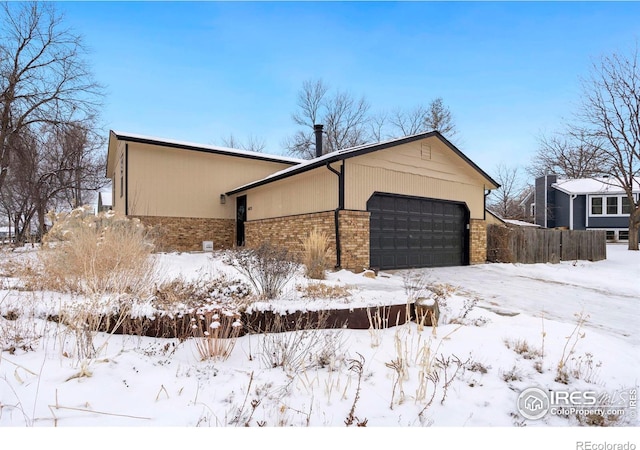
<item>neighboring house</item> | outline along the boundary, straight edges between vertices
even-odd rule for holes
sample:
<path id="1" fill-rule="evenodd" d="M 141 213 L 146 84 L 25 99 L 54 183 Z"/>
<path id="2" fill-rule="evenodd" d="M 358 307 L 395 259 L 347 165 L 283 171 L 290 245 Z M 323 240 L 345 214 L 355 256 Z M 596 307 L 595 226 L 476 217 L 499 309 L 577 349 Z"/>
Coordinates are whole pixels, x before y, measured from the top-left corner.
<path id="1" fill-rule="evenodd" d="M 523 221 L 533 223 L 535 216 L 535 191 L 534 187 L 530 186 L 525 188 L 521 195 L 522 195 L 521 200 L 519 203 L 519 207 L 521 208 L 521 218 Z"/>
<path id="2" fill-rule="evenodd" d="M 97 208 L 97 213 L 104 212 L 108 211 L 112 209 L 112 195 L 113 195 L 111 191 L 107 192 L 98 192 L 98 196 L 97 201 L 98 201 Z"/>
<path id="3" fill-rule="evenodd" d="M 164 226 L 164 246 L 180 250 L 198 250 L 204 241 L 213 241 L 216 249 L 244 245 L 252 246 L 268 241 L 300 251 L 305 238 L 314 229 L 326 234 L 330 242 L 329 254 L 336 266 L 358 271 L 369 267 L 385 269 L 457 265 L 486 262 L 485 198 L 488 192 L 500 186 L 437 131 L 342 150 L 307 160 L 146 137 L 112 131 L 110 135 L 107 174 L 113 184 L 114 209 L 130 216 L 138 217 L 146 224 Z M 321 129 L 316 128 L 316 147 L 322 154 Z"/>
<path id="4" fill-rule="evenodd" d="M 607 177 L 561 180 L 555 175 L 547 175 L 536 179 L 535 192 L 536 197 L 535 216 L 535 223 L 547 228 L 565 228 L 575 230 L 606 230 L 607 241 L 627 241 L 629 230 L 629 216 L 632 207 L 624 191 L 615 179 Z M 633 190 L 636 201 L 640 193 L 640 185 L 637 181 Z"/>
<path id="5" fill-rule="evenodd" d="M 503 219 L 498 215 L 487 209 L 486 214 L 486 221 L 487 225 L 515 226 L 524 227 L 540 227 L 539 225 L 529 222 L 520 220 L 512 219 Z"/>

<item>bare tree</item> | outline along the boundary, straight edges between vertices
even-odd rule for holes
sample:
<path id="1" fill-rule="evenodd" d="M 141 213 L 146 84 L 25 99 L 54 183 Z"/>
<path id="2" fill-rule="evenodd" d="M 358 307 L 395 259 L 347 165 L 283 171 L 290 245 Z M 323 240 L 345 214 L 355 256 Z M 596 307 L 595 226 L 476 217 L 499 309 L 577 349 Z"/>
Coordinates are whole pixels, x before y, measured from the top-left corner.
<path id="1" fill-rule="evenodd" d="M 88 191 L 95 192 L 107 183 L 103 175 L 105 161 L 103 155 L 96 151 L 96 143 L 84 126 L 80 124 L 60 126 L 47 125 L 39 128 L 37 132 L 32 132 L 25 128 L 20 135 L 14 135 L 13 143 L 15 156 L 5 184 L 0 190 L 2 205 L 15 227 L 17 241 L 23 241 L 32 228 L 36 228 L 41 237 L 46 231 L 45 216 L 50 209 L 67 209 L 82 205 Z"/>
<path id="2" fill-rule="evenodd" d="M 431 102 L 428 108 L 427 115 L 425 119 L 425 125 L 428 131 L 435 130 L 439 132 L 451 141 L 455 136 L 457 132 L 450 110 L 444 103 L 442 98 L 438 97 Z"/>
<path id="3" fill-rule="evenodd" d="M 333 91 L 321 80 L 304 82 L 297 99 L 297 110 L 292 116 L 293 122 L 303 128 L 284 140 L 283 145 L 290 154 L 309 159 L 315 157 L 315 145 L 314 124 L 324 124 L 323 152 L 327 153 L 371 142 L 379 142 L 385 139 L 411 135 L 436 130 L 450 139 L 456 134 L 455 126 L 450 112 L 440 97 L 432 101 L 427 106 L 419 105 L 407 110 L 398 107 L 390 114 L 383 112 L 372 115 L 370 104 L 364 96 L 359 98 L 346 91 Z"/>
<path id="4" fill-rule="evenodd" d="M 520 206 L 524 187 L 521 181 L 518 167 L 509 167 L 503 164 L 497 164 L 495 171 L 495 180 L 500 184 L 500 188 L 492 192 L 487 206 L 493 212 L 502 218 L 507 219 L 521 219 L 523 216 L 523 212 Z"/>
<path id="5" fill-rule="evenodd" d="M 0 5 L 0 188 L 4 185 L 13 155 L 11 150 L 21 148 L 12 144 L 12 140 L 25 129 L 46 123 L 55 124 L 83 121 L 94 116 L 102 98 L 101 87 L 95 82 L 84 57 L 86 53 L 79 36 L 64 27 L 62 19 L 51 3 L 37 2 L 7 2 Z"/>
<path id="6" fill-rule="evenodd" d="M 389 137 L 386 133 L 387 124 L 389 120 L 387 113 L 383 111 L 375 114 L 370 117 L 369 126 L 369 133 L 372 138 L 374 142 L 380 142 Z"/>
<path id="7" fill-rule="evenodd" d="M 398 109 L 394 110 L 390 122 L 393 127 L 398 130 L 401 136 L 410 136 L 425 131 L 431 131 L 426 129 L 427 127 L 428 109 L 421 105 L 420 105 L 408 110 Z"/>
<path id="8" fill-rule="evenodd" d="M 570 130 L 562 134 L 558 133 L 550 136 L 541 135 L 538 139 L 538 148 L 527 170 L 532 176 L 537 177 L 547 174 L 556 174 L 570 179 L 594 177 L 608 172 L 607 154 L 602 150 L 603 143 L 588 136 L 579 130 Z"/>
<path id="9" fill-rule="evenodd" d="M 298 95 L 297 105 L 298 109 L 292 116 L 294 123 L 304 128 L 285 140 L 283 145 L 293 155 L 308 159 L 315 157 L 315 145 L 314 124 L 323 124 L 325 138 L 323 144 L 323 152 L 326 153 L 366 143 L 370 138 L 369 129 L 370 120 L 369 113 L 370 106 L 364 97 L 357 98 L 345 91 L 338 91 L 334 93 L 329 93 L 329 87 L 321 80 L 305 81 Z"/>
<path id="10" fill-rule="evenodd" d="M 405 109 L 399 108 L 395 109 L 388 120 L 386 131 L 388 137 L 408 136 L 431 131 L 438 131 L 450 140 L 453 140 L 457 132 L 455 126 L 450 110 L 444 104 L 442 98 L 436 98 L 430 102 L 427 106 L 420 104 L 409 109 Z"/>
<path id="11" fill-rule="evenodd" d="M 249 136 L 246 141 L 242 141 L 234 136 L 233 134 L 229 134 L 228 138 L 222 138 L 222 142 L 223 146 L 235 149 L 239 149 L 257 152 L 262 152 L 266 149 L 266 144 L 264 140 L 256 137 L 252 135 Z"/>
<path id="12" fill-rule="evenodd" d="M 640 200 L 632 191 L 638 188 L 638 180 L 640 176 L 640 70 L 638 66 L 638 48 L 629 55 L 616 53 L 603 57 L 600 61 L 593 64 L 590 74 L 582 83 L 582 104 L 576 116 L 580 121 L 582 134 L 591 138 L 593 142 L 601 143 L 608 168 L 608 173 L 624 189 L 631 208 L 629 220 L 629 250 L 638 250 L 638 235 L 640 227 Z"/>
<path id="13" fill-rule="evenodd" d="M 369 141 L 370 138 L 367 132 L 369 121 L 369 116 L 368 114 L 370 107 L 365 97 L 355 98 L 351 93 L 338 91 L 333 97 L 329 98 L 325 106 L 326 108 L 324 119 L 325 124 L 326 144 L 323 148 L 326 153 L 363 144 Z"/>

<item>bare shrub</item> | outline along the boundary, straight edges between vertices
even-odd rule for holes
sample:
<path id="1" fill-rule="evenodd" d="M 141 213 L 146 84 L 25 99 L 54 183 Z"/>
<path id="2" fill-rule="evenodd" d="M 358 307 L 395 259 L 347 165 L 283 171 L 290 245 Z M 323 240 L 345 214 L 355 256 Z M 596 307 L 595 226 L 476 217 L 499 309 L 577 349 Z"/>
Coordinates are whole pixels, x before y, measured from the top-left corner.
<path id="1" fill-rule="evenodd" d="M 502 373 L 502 378 L 505 382 L 522 381 L 523 377 L 523 375 L 521 371 L 518 367 L 514 365 L 511 369 Z"/>
<path id="2" fill-rule="evenodd" d="M 38 329 L 36 318 L 35 309 L 30 305 L 23 305 L 4 311 L 0 308 L 0 352 L 6 351 L 12 354 L 19 349 L 23 351 L 32 351 L 39 341 L 43 334 L 43 331 Z M 8 294 L 7 292 L 4 297 L 0 302 L 1 308 L 4 299 Z"/>
<path id="3" fill-rule="evenodd" d="M 156 274 L 156 263 L 151 256 L 153 245 L 151 238 L 139 220 L 126 218 L 111 211 L 94 216 L 87 207 L 75 209 L 69 213 L 52 214 L 51 218 L 54 224 L 43 240 L 43 246 L 40 253 L 41 277 L 28 280 L 39 288 L 92 295 L 107 293 L 126 293 L 138 296 L 150 293 Z"/>
<path id="4" fill-rule="evenodd" d="M 255 248 L 245 248 L 227 251 L 223 259 L 225 263 L 230 265 L 244 275 L 256 291 L 259 296 L 266 299 L 273 299 L 280 295 L 287 282 L 293 278 L 299 268 L 299 264 L 294 256 L 286 248 L 273 245 L 268 241 Z"/>
<path id="5" fill-rule="evenodd" d="M 87 297 L 75 298 L 62 304 L 59 312 L 58 321 L 66 327 L 64 334 L 71 335 L 75 344 L 75 356 L 78 361 L 85 362 L 98 356 L 108 343 L 108 338 L 100 345 L 96 347 L 95 339 L 98 333 L 105 332 L 113 334 L 120 328 L 131 311 L 133 300 L 127 296 L 116 297 L 106 295 Z"/>
<path id="6" fill-rule="evenodd" d="M 525 359 L 529 359 L 533 360 L 542 357 L 542 353 L 540 349 L 535 348 L 529 344 L 527 340 L 523 339 L 517 339 L 513 340 L 505 340 L 506 347 L 512 350 L 516 353 L 520 355 Z"/>
<path id="7" fill-rule="evenodd" d="M 326 234 L 315 230 L 310 232 L 303 242 L 303 263 L 305 266 L 305 275 L 310 278 L 322 280 L 325 279 L 325 273 L 329 266 L 328 249 L 329 251 L 329 240 Z"/>
<path id="8" fill-rule="evenodd" d="M 242 329 L 242 324 L 240 320 L 240 314 L 235 311 L 216 309 L 204 312 L 199 315 L 198 319 L 192 317 L 191 324 L 196 348 L 201 360 L 208 360 L 213 359 L 221 361 L 228 359 L 234 347 Z"/>
<path id="9" fill-rule="evenodd" d="M 282 367 L 286 372 L 297 373 L 312 367 L 329 367 L 332 371 L 344 358 L 342 334 L 341 330 L 326 331 L 327 314 L 321 313 L 312 325 L 300 315 L 293 326 L 294 331 L 286 331 L 291 329 L 291 325 L 286 323 L 286 317 L 278 314 L 273 315 L 273 319 L 265 324 L 261 324 L 260 328 L 264 331 L 260 344 L 260 353 L 262 360 L 266 367 L 271 368 Z"/>
<path id="10" fill-rule="evenodd" d="M 568 384 L 571 376 L 570 369 L 568 365 L 570 359 L 574 353 L 578 342 L 586 336 L 586 333 L 581 331 L 584 324 L 588 320 L 589 316 L 582 313 L 575 314 L 577 322 L 575 327 L 566 340 L 561 357 L 556 368 L 556 376 L 555 381 L 565 384 Z"/>

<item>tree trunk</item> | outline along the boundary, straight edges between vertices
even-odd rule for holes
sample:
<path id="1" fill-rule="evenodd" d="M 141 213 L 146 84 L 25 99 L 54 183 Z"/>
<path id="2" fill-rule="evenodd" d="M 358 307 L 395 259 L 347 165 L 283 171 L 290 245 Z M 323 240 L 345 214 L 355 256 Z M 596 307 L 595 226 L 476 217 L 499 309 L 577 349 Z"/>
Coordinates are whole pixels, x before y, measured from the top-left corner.
<path id="1" fill-rule="evenodd" d="M 629 231 L 628 250 L 639 250 L 639 241 L 640 219 L 640 207 L 636 207 L 631 213 L 629 219 Z"/>

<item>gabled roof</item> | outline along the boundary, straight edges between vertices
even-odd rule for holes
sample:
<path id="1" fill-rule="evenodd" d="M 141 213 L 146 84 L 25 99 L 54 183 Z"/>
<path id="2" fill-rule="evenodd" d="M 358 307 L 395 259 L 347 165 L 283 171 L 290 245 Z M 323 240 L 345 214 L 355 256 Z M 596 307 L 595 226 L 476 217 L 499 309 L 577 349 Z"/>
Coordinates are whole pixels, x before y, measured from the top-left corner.
<path id="1" fill-rule="evenodd" d="M 612 177 L 601 177 L 599 178 L 588 178 L 578 179 L 560 180 L 552 184 L 552 187 L 567 194 L 579 195 L 594 194 L 622 194 L 625 192 L 618 181 Z M 633 190 L 635 192 L 640 192 L 640 180 L 636 179 L 634 183 Z"/>
<path id="2" fill-rule="evenodd" d="M 306 160 L 302 159 L 271 154 L 217 146 L 200 144 L 190 142 L 167 139 L 111 130 L 109 140 L 109 153 L 111 153 L 111 142 L 113 138 L 124 141 L 155 145 L 160 145 L 166 147 L 210 153 L 224 155 L 288 164 L 298 164 Z"/>
<path id="3" fill-rule="evenodd" d="M 238 187 L 225 193 L 231 195 L 257 187 L 301 173 L 339 161 L 358 156 L 404 144 L 431 137 L 436 137 L 441 141 L 468 164 L 485 178 L 489 183 L 499 187 L 500 185 L 474 163 L 465 155 L 437 131 L 433 131 L 371 144 L 366 144 L 332 152 L 310 160 L 306 160 L 299 164 L 274 173 L 264 178 Z"/>

